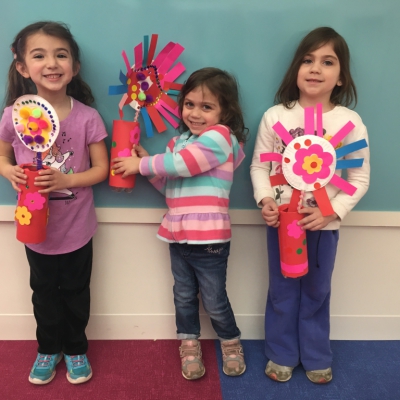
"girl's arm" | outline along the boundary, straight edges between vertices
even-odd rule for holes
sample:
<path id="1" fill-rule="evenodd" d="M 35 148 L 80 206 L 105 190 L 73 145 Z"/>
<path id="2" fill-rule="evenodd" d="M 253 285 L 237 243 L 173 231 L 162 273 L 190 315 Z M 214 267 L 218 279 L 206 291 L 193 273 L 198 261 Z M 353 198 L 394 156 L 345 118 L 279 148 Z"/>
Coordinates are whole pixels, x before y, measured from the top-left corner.
<path id="1" fill-rule="evenodd" d="M 275 199 L 274 192 L 270 182 L 271 162 L 260 162 L 260 154 L 274 151 L 274 141 L 275 135 L 271 127 L 272 123 L 268 121 L 268 110 L 263 116 L 259 126 L 252 161 L 250 168 L 250 172 L 254 193 L 254 197 L 258 206 L 263 209 L 264 204 L 263 200 L 267 198 Z"/>
<path id="2" fill-rule="evenodd" d="M 151 175 L 174 178 L 179 177 L 191 177 L 208 171 L 228 161 L 228 157 L 232 157 L 233 163 L 232 143 L 229 128 L 219 125 L 211 128 L 203 133 L 194 141 L 178 152 L 169 152 L 149 157 L 145 157 L 141 160 L 139 168 L 141 174 L 146 176 Z"/>
<path id="3" fill-rule="evenodd" d="M 91 166 L 87 171 L 71 174 L 65 174 L 58 170 L 53 168 L 39 171 L 40 177 L 35 178 L 35 185 L 47 187 L 45 189 L 39 190 L 39 193 L 47 193 L 55 190 L 59 190 L 74 187 L 84 187 L 91 186 L 106 179 L 108 175 L 108 159 L 107 150 L 103 140 L 95 143 L 89 144 L 89 150 Z"/>
<path id="4" fill-rule="evenodd" d="M 11 182 L 12 186 L 16 191 L 20 192 L 21 190 L 18 186 L 18 184 L 26 184 L 27 176 L 23 173 L 23 169 L 16 165 L 13 148 L 11 143 L 4 141 L 0 139 L 0 174 Z"/>

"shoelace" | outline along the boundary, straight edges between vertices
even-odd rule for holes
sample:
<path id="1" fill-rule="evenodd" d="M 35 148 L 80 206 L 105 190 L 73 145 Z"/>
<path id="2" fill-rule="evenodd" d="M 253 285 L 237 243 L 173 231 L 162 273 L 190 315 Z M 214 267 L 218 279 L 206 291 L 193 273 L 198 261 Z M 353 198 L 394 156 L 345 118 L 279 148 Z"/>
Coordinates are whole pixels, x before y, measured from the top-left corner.
<path id="1" fill-rule="evenodd" d="M 184 357 L 192 356 L 196 358 L 200 358 L 201 356 L 201 352 L 199 348 L 199 346 L 191 346 L 185 345 L 180 347 L 180 354 L 181 358 Z"/>
<path id="2" fill-rule="evenodd" d="M 48 367 L 50 363 L 52 360 L 53 356 L 51 355 L 43 354 L 39 354 L 39 358 L 37 362 L 37 365 L 40 367 Z"/>
<path id="3" fill-rule="evenodd" d="M 70 356 L 71 361 L 73 369 L 74 368 L 79 367 L 79 366 L 83 366 L 85 363 L 84 357 L 80 355 L 73 355 L 75 356 Z"/>
<path id="4" fill-rule="evenodd" d="M 240 356 L 244 356 L 242 346 L 238 343 L 234 343 L 236 344 L 231 344 L 222 346 L 222 349 L 223 355 L 227 357 L 231 355 Z"/>

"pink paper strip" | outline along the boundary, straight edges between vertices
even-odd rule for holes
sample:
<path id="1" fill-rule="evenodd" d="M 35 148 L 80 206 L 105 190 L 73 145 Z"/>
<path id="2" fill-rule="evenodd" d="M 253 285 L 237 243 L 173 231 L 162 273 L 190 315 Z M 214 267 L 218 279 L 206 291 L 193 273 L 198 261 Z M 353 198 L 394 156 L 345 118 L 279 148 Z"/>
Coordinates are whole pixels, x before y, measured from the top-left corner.
<path id="1" fill-rule="evenodd" d="M 126 103 L 127 97 L 128 99 L 128 95 L 126 92 L 122 97 L 119 103 L 119 109 L 122 110 L 122 109 Z"/>
<path id="2" fill-rule="evenodd" d="M 124 49 L 121 53 L 125 63 L 127 70 L 128 73 L 131 69 L 131 67 L 126 53 Z"/>
<path id="3" fill-rule="evenodd" d="M 323 130 L 322 109 L 322 104 L 320 103 L 318 103 L 316 107 L 317 109 L 317 119 L 316 123 L 317 127 L 317 136 L 322 137 L 323 137 Z"/>
<path id="4" fill-rule="evenodd" d="M 335 148 L 340 142 L 345 137 L 352 131 L 355 126 L 350 120 L 349 122 L 340 129 L 330 140 L 331 145 Z"/>
<path id="5" fill-rule="evenodd" d="M 163 62 L 168 55 L 169 53 L 175 45 L 175 43 L 171 42 L 169 42 L 160 52 L 154 61 L 153 64 L 154 65 L 158 68 Z"/>
<path id="6" fill-rule="evenodd" d="M 347 194 L 351 196 L 354 194 L 357 189 L 356 187 L 334 173 L 332 179 L 331 177 L 330 183 L 337 187 Z"/>
<path id="7" fill-rule="evenodd" d="M 180 62 L 179 62 L 168 72 L 164 75 L 164 80 L 168 82 L 172 82 L 176 80 L 186 69 L 182 63 Z"/>
<path id="8" fill-rule="evenodd" d="M 307 135 L 313 135 L 314 133 L 314 108 L 312 107 L 306 107 L 304 110 L 304 119 L 305 123 L 304 134 Z"/>
<path id="9" fill-rule="evenodd" d="M 164 108 L 170 112 L 177 117 L 180 118 L 179 111 L 179 107 L 174 108 L 176 109 L 170 107 L 167 103 L 162 100 L 158 100 L 160 101 L 156 104 L 159 104 Z"/>
<path id="10" fill-rule="evenodd" d="M 293 139 L 291 135 L 289 133 L 283 126 L 279 121 L 272 127 L 275 131 L 280 137 L 287 146 Z"/>
<path id="11" fill-rule="evenodd" d="M 260 154 L 260 162 L 267 162 L 271 161 L 278 162 L 282 163 L 282 155 L 278 153 L 274 153 L 274 152 L 272 153 L 264 153 Z"/>
<path id="12" fill-rule="evenodd" d="M 166 110 L 162 107 L 161 102 L 158 102 L 155 106 L 156 108 L 165 119 L 176 129 L 179 125 Z"/>
<path id="13" fill-rule="evenodd" d="M 134 49 L 135 67 L 135 69 L 138 69 L 142 67 L 143 59 L 143 54 L 142 43 L 139 43 Z"/>
<path id="14" fill-rule="evenodd" d="M 165 74 L 177 59 L 184 50 L 184 46 L 183 48 L 179 43 L 176 43 L 174 47 L 171 50 L 168 55 L 158 68 L 159 69 L 159 73 L 164 74 Z"/>

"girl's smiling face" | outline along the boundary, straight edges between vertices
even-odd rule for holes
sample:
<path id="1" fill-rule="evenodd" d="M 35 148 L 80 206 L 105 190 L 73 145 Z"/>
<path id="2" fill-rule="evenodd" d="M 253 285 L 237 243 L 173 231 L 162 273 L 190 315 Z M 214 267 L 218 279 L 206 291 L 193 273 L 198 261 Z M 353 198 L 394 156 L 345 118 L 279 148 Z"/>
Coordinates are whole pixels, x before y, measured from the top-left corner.
<path id="1" fill-rule="evenodd" d="M 297 80 L 297 84 L 300 93 L 299 100 L 300 105 L 305 106 L 312 106 L 318 103 L 323 103 L 324 110 L 329 109 L 331 93 L 336 86 L 341 86 L 340 73 L 340 63 L 331 43 L 327 43 L 314 51 L 304 56 L 303 60 L 298 72 Z"/>
<path id="2" fill-rule="evenodd" d="M 30 78 L 36 86 L 39 96 L 45 97 L 65 92 L 68 84 L 79 71 L 79 65 L 74 66 L 74 63 L 68 42 L 62 39 L 39 32 L 31 35 L 27 38 L 26 49 L 24 56 L 24 62 L 17 62 L 16 66 L 19 73 L 25 78 Z"/>
<path id="3" fill-rule="evenodd" d="M 219 103 L 218 98 L 212 94 L 206 86 L 199 86 L 187 94 L 184 100 L 182 112 L 182 117 L 183 121 L 189 129 L 192 134 L 199 135 L 208 127 L 219 124 L 221 113 L 221 109 Z"/>

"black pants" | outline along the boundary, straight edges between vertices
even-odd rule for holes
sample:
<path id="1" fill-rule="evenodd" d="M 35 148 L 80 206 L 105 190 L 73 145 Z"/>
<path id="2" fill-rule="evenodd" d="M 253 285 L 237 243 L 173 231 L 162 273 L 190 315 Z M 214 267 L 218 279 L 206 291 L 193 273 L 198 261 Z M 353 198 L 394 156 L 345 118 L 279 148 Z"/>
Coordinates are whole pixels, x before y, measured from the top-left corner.
<path id="1" fill-rule="evenodd" d="M 85 332 L 90 313 L 90 281 L 92 266 L 92 239 L 85 246 L 73 252 L 57 255 L 46 255 L 35 252 L 25 247 L 30 269 L 30 285 L 33 291 L 32 300 L 37 327 L 36 333 L 38 344 L 38 352 L 46 354 L 54 354 L 62 351 L 68 355 L 86 354 L 88 343 Z"/>

